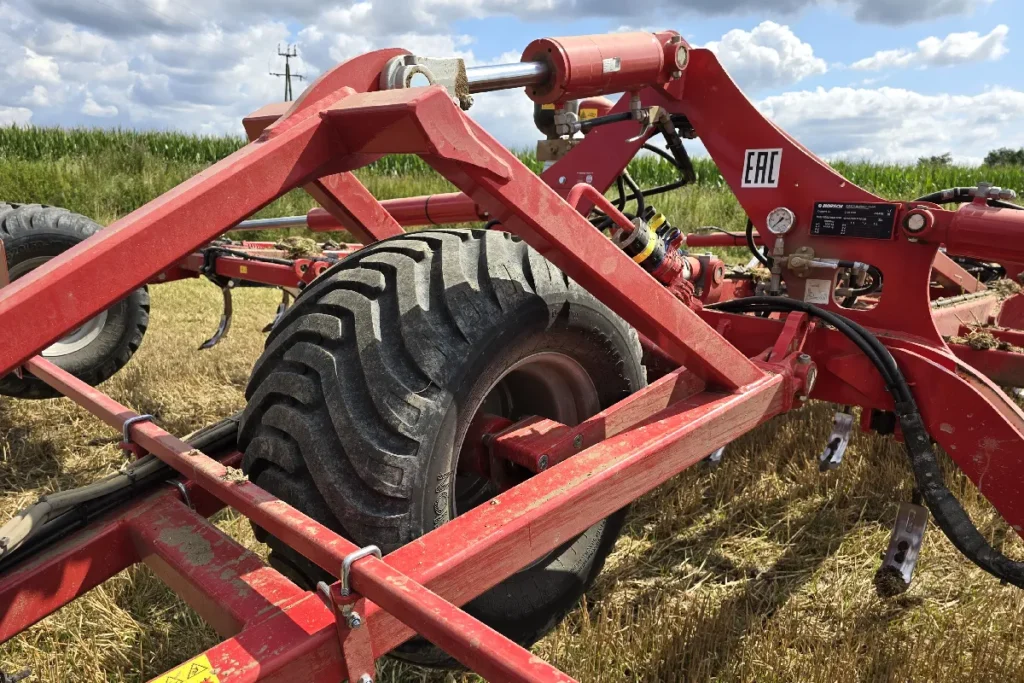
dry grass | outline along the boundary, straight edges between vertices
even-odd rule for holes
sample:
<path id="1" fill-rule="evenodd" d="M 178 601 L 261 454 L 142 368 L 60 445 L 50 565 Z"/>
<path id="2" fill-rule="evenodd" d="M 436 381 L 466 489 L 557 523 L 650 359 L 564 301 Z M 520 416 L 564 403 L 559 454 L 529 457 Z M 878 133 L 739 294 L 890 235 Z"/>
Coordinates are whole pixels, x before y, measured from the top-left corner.
<path id="1" fill-rule="evenodd" d="M 604 573 L 584 604 L 535 650 L 582 681 L 1000 681 L 1024 679 L 1024 593 L 1002 585 L 963 560 L 939 532 L 930 530 L 915 583 L 907 596 L 886 602 L 874 596 L 871 580 L 899 502 L 910 494 L 901 451 L 884 439 L 859 435 L 838 472 L 819 474 L 815 458 L 829 430 L 830 407 L 815 404 L 754 431 L 729 447 L 723 466 L 712 473 L 698 466 L 635 503 L 627 528 Z M 216 634 L 142 566 L 123 573 L 0 648 L 0 668 L 9 671 L 30 665 L 37 681 L 144 681 L 217 641 Z M 153 288 L 153 322 L 140 354 L 103 388 L 137 410 L 152 413 L 171 431 L 183 434 L 240 408 L 249 368 L 263 347 L 260 329 L 271 317 L 277 298 L 271 291 L 238 290 L 234 331 L 222 345 L 207 353 L 194 350 L 217 323 L 219 294 L 209 283 L 185 282 Z M 0 401 L 0 512 L 4 517 L 45 491 L 83 484 L 115 469 L 121 461 L 114 434 L 64 399 L 44 402 Z M 383 663 L 380 679 L 391 681 L 473 680 Z M 960 493 L 990 534 L 1001 528 L 972 488 L 959 480 Z M 226 513 L 218 523 L 248 546 L 258 549 L 244 521 Z"/>

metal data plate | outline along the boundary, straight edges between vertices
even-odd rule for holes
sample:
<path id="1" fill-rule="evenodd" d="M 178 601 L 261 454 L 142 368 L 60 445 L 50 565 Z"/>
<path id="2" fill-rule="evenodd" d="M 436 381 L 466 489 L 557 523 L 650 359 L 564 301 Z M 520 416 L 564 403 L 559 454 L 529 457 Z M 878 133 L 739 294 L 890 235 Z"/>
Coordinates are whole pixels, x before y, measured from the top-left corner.
<path id="1" fill-rule="evenodd" d="M 884 203 L 816 202 L 810 231 L 812 235 L 839 237 L 850 237 L 874 239 L 892 239 L 899 204 Z"/>

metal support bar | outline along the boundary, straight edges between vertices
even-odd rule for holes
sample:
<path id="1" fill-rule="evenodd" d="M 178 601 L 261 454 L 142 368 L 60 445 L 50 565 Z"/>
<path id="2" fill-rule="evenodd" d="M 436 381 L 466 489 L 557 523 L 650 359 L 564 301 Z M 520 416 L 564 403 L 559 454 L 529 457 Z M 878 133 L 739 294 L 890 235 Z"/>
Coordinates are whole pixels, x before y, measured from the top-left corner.
<path id="1" fill-rule="evenodd" d="M 519 682 L 572 681 L 561 672 L 381 561 L 368 557 L 356 568 L 352 577 L 354 589 L 396 615 L 464 664 L 493 679 Z M 246 480 L 237 480 L 226 467 L 149 422 L 142 422 L 135 429 L 137 441 L 160 459 L 192 479 L 223 502 L 233 507 L 270 533 L 286 541 L 302 554 L 322 567 L 351 565 L 359 551 L 352 543 Z M 57 389 L 109 424 L 120 424 L 121 417 L 132 411 L 40 357 L 29 360 L 28 366 L 35 376 Z"/>

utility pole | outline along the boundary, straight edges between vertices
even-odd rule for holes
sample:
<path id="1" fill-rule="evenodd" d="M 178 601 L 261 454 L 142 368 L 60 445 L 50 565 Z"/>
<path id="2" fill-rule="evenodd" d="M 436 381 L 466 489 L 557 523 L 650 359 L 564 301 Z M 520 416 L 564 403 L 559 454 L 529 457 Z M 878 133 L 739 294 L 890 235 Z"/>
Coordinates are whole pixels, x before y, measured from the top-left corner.
<path id="1" fill-rule="evenodd" d="M 303 74 L 292 74 L 290 67 L 290 59 L 297 57 L 297 50 L 295 45 L 287 46 L 283 53 L 279 43 L 278 48 L 278 55 L 285 58 L 285 70 L 283 73 L 275 72 L 270 72 L 270 75 L 278 77 L 284 77 L 285 81 L 285 85 L 284 98 L 286 102 L 292 101 L 293 97 L 292 82 L 292 77 L 301 81 L 305 79 Z"/>

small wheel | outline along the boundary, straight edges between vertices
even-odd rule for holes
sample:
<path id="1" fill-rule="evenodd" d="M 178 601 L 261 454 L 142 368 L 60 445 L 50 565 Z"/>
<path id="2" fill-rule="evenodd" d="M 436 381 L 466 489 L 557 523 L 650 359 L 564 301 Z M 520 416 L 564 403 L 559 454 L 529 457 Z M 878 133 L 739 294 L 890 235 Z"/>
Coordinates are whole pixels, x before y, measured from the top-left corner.
<path id="1" fill-rule="evenodd" d="M 527 245 L 503 231 L 422 231 L 379 242 L 343 260 L 304 292 L 273 331 L 250 379 L 239 438 L 244 468 L 252 481 L 362 546 L 374 544 L 388 552 L 428 532 L 531 475 L 511 463 L 499 466 L 500 476 L 482 477 L 463 460 L 474 447 L 466 440 L 470 425 L 478 414 L 498 415 L 514 421 L 533 414 L 574 425 L 646 385 L 637 333 Z M 469 603 L 467 611 L 527 647 L 555 626 L 597 576 L 621 529 L 624 510 L 600 522 Z M 256 531 L 271 547 L 270 563 L 297 582 L 308 587 L 329 577 L 275 537 Z M 416 638 L 395 651 L 398 656 L 423 664 L 448 665 L 453 662 L 426 641 Z"/>
<path id="2" fill-rule="evenodd" d="M 141 343 L 148 324 L 149 296 L 146 287 L 141 287 L 40 352 L 44 358 L 91 385 L 99 384 L 112 376 L 129 361 Z M 8 273 L 12 282 L 92 235 L 102 228 L 90 219 L 63 209 L 32 204 L 21 205 L 0 203 L 0 236 L 6 252 Z M 0 394 L 20 398 L 38 399 L 59 397 L 60 394 L 41 381 L 26 373 L 21 380 L 13 374 L 0 378 Z"/>

